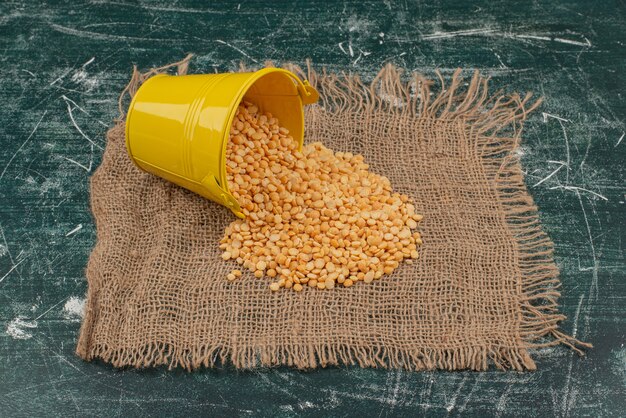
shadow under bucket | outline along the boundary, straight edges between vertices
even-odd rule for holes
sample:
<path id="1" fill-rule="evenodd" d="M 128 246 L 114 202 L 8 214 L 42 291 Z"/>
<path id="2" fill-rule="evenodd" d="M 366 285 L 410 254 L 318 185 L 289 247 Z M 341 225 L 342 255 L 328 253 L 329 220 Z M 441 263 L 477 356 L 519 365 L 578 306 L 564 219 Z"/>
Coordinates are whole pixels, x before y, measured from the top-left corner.
<path id="1" fill-rule="evenodd" d="M 229 190 L 226 178 L 226 152 L 230 129 L 239 103 L 244 99 L 257 105 L 261 111 L 270 113 L 280 121 L 281 125 L 289 130 L 295 141 L 302 147 L 304 132 L 304 105 L 315 103 L 319 97 L 318 92 L 305 81 L 301 81 L 293 72 L 277 68 L 267 68 L 251 73 L 234 73 L 172 76 L 168 75 L 157 75 L 147 80 L 136 93 L 127 112 L 126 127 L 126 147 L 131 159 L 141 169 L 165 179 L 229 208 L 237 217 L 244 218 L 240 206 Z"/>

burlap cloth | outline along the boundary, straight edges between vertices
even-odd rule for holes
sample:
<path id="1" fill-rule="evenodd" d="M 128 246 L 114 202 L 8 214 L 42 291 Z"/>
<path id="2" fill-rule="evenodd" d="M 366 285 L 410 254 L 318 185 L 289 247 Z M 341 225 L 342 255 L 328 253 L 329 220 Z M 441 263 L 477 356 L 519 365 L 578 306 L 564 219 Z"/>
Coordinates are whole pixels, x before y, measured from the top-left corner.
<path id="1" fill-rule="evenodd" d="M 389 177 L 395 190 L 410 195 L 424 218 L 421 229 L 424 242 L 420 259 L 371 284 L 321 291 L 305 288 L 303 292 L 269 291 L 267 280 L 254 279 L 250 273 L 232 283 L 224 279 L 235 263 L 221 260 L 217 242 L 234 216 L 225 208 L 136 168 L 126 154 L 123 119 L 108 132 L 103 162 L 91 179 L 91 204 L 99 236 L 87 266 L 88 300 L 76 353 L 86 360 L 99 358 L 118 367 L 181 366 L 188 369 L 230 363 L 239 368 L 286 365 L 304 369 L 339 364 L 413 369 L 484 370 L 493 365 L 500 369 L 531 370 L 536 367 L 528 349 L 563 343 L 575 348 L 579 343 L 557 330 L 564 317 L 557 310 L 558 271 L 552 257 L 552 243 L 541 229 L 536 207 L 524 184 L 517 150 L 523 119 L 539 102 L 531 103 L 530 96 L 488 94 L 487 81 L 477 73 L 465 83 L 458 70 L 450 79 L 433 83 L 416 74 L 403 76 L 394 66 L 385 66 L 370 85 L 362 82 L 357 76 L 302 72 L 321 93 L 320 103 L 306 107 L 306 141 L 320 141 L 333 150 L 363 154 L 373 171 Z M 142 81 L 168 66 L 142 74 L 136 71 L 125 93 L 132 96 Z M 180 73 L 186 72 L 188 59 L 176 64 Z"/>

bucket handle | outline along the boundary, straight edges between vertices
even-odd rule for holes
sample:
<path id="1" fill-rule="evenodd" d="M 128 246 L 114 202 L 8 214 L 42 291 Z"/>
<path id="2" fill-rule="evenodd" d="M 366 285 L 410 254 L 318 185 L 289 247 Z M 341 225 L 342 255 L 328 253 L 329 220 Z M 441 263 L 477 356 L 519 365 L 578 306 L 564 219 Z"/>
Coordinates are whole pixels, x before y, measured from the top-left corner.
<path id="1" fill-rule="evenodd" d="M 319 94 L 317 90 L 312 86 L 309 83 L 306 79 L 302 81 L 298 77 L 294 75 L 298 82 L 298 91 L 300 94 L 301 99 L 304 105 L 312 104 L 317 102 L 319 98 Z"/>
<path id="2" fill-rule="evenodd" d="M 237 200 L 221 186 L 217 178 L 212 174 L 208 174 L 201 182 L 201 184 L 212 192 L 214 196 L 218 196 L 222 199 L 222 204 L 228 208 L 239 218 L 244 219 L 245 217 Z"/>

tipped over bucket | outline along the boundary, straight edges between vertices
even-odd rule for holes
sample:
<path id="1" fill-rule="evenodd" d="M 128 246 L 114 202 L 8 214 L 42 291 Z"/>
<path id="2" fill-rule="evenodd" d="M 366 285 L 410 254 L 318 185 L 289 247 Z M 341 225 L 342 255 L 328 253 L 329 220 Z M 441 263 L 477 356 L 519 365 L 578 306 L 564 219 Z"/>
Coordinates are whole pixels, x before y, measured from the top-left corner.
<path id="1" fill-rule="evenodd" d="M 227 207 L 238 217 L 244 217 L 239 204 L 229 191 L 226 176 L 226 153 L 230 130 L 239 103 L 244 99 L 257 105 L 262 112 L 269 112 L 280 121 L 281 125 L 289 130 L 295 141 L 302 147 L 304 132 L 304 105 L 315 103 L 319 98 L 318 92 L 305 81 L 301 81 L 293 72 L 276 68 L 266 68 L 252 73 L 235 73 L 171 76 L 167 75 L 157 75 L 147 80 L 136 93 L 127 112 L 126 127 L 126 145 L 128 153 L 138 167 Z"/>

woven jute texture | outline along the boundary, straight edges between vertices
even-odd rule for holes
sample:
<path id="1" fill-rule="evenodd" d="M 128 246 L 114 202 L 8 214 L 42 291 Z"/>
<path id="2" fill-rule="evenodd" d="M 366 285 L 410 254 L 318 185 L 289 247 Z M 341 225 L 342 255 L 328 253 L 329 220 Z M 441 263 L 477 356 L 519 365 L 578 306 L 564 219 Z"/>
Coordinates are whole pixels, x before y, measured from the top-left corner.
<path id="1" fill-rule="evenodd" d="M 86 360 L 99 358 L 116 366 L 147 367 L 161 365 L 191 369 L 232 363 L 237 368 L 286 365 L 301 368 L 347 365 L 412 369 L 484 370 L 492 366 L 502 369 L 531 370 L 536 368 L 528 350 L 549 345 L 587 346 L 558 331 L 558 323 L 565 318 L 557 310 L 558 271 L 552 259 L 552 243 L 541 229 L 536 206 L 525 188 L 517 150 L 523 120 L 538 103 L 529 96 L 490 94 L 486 80 L 477 73 L 465 81 L 460 71 L 434 82 L 386 65 L 371 83 L 363 83 L 358 76 L 329 74 L 290 66 L 320 90 L 321 102 L 306 108 L 306 141 L 320 141 L 333 150 L 363 154 L 372 171 L 387 176 L 396 191 L 410 195 L 424 219 L 420 226 L 424 242 L 420 259 L 370 284 L 324 291 L 305 288 L 302 292 L 268 291 L 268 282 L 245 273 L 243 278 L 230 283 L 224 278 L 236 265 L 221 259 L 217 243 L 233 216 L 227 209 L 136 168 L 126 154 L 123 116 L 110 131 L 102 163 L 91 179 L 91 205 L 96 222 L 98 240 L 87 265 L 88 301 L 76 353 Z M 142 74 L 136 71 L 124 94 L 124 103 L 149 76 L 172 69 L 185 73 L 188 60 Z"/>

